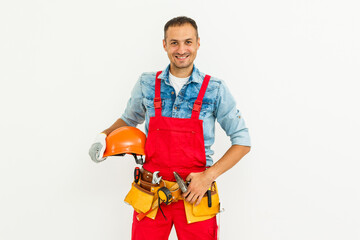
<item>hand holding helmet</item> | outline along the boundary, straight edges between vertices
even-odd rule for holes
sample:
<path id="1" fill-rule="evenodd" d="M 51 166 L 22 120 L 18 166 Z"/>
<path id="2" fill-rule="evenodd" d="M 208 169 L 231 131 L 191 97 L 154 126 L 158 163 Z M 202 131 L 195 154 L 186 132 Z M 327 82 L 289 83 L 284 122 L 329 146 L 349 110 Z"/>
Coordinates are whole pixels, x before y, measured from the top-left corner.
<path id="1" fill-rule="evenodd" d="M 101 162 L 107 159 L 102 155 L 104 154 L 106 147 L 106 135 L 105 133 L 101 133 L 96 136 L 95 142 L 94 142 L 89 150 L 89 154 L 92 160 L 97 163 Z"/>
<path id="2" fill-rule="evenodd" d="M 103 155 L 104 157 L 111 156 L 122 156 L 126 154 L 130 154 L 133 155 L 137 164 L 143 164 L 142 156 L 145 155 L 145 147 L 146 135 L 140 130 L 134 127 L 129 126 L 125 126 L 116 129 L 109 134 L 106 139 L 106 149 Z M 136 157 L 140 155 L 140 158 Z"/>
<path id="3" fill-rule="evenodd" d="M 99 134 L 96 138 L 95 143 L 90 147 L 89 154 L 92 160 L 97 163 L 104 161 L 108 156 L 124 156 L 125 154 L 129 154 L 133 155 L 137 164 L 143 164 L 144 162 L 141 156 L 145 155 L 145 147 L 146 135 L 140 130 L 134 127 L 129 126 L 125 126 L 116 129 L 109 134 L 107 137 L 105 133 Z M 137 157 L 140 156 L 140 158 Z"/>

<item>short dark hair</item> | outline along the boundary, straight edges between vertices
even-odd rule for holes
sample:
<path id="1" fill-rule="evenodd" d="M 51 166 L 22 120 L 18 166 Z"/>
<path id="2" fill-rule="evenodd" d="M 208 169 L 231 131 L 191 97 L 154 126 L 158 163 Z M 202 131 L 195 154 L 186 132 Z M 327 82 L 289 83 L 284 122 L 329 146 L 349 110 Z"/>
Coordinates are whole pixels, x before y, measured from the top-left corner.
<path id="1" fill-rule="evenodd" d="M 196 32 L 196 36 L 198 39 L 198 30 L 196 22 L 192 19 L 188 17 L 184 16 L 180 16 L 172 19 L 167 22 L 164 27 L 164 40 L 166 40 L 166 31 L 167 31 L 169 27 L 176 26 L 181 26 L 188 23 L 189 24 L 190 24 L 195 28 Z"/>

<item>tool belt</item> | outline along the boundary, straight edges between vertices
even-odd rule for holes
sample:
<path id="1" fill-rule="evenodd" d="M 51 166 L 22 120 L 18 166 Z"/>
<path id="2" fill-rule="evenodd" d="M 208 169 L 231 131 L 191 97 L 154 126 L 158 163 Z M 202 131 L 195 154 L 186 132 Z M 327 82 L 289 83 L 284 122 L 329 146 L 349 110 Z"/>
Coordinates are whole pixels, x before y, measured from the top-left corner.
<path id="1" fill-rule="evenodd" d="M 159 208 L 158 203 L 158 190 L 163 187 L 165 187 L 170 190 L 171 196 L 171 202 L 176 202 L 183 199 L 181 190 L 177 187 L 176 182 L 161 180 L 159 184 L 152 184 L 152 173 L 145 170 L 146 169 L 141 169 L 141 175 L 140 179 L 137 183 L 133 182 L 131 188 L 124 201 L 133 207 L 135 211 L 140 214 L 144 214 L 151 219 L 155 219 Z M 205 194 L 199 205 L 195 206 L 183 200 L 185 209 L 187 221 L 188 223 L 192 223 L 206 220 L 216 216 L 220 209 L 219 197 L 216 182 L 214 182 L 211 188 L 211 207 L 208 206 L 208 196 Z"/>

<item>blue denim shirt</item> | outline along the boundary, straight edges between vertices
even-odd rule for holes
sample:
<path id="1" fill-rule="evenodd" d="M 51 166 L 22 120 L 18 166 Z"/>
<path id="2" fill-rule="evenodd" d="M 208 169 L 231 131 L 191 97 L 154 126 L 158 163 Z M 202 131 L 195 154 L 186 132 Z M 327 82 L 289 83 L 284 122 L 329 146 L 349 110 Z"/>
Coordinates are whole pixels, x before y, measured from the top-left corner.
<path id="1" fill-rule="evenodd" d="M 232 145 L 237 145 L 250 146 L 250 137 L 243 118 L 239 110 L 237 110 L 235 101 L 229 90 L 222 80 L 211 76 L 204 98 L 199 118 L 203 121 L 203 128 L 207 166 L 210 166 L 214 163 L 211 157 L 214 153 L 211 147 L 214 143 L 215 129 L 215 120 L 217 120 L 226 133 L 230 138 Z M 183 87 L 177 96 L 174 89 L 169 82 L 169 74 L 170 64 L 159 76 L 161 80 L 162 116 L 178 118 L 190 118 L 194 101 L 196 100 L 205 75 L 194 66 L 193 71 L 188 81 Z M 125 110 L 121 118 L 130 126 L 137 126 L 145 121 L 145 130 L 147 135 L 148 130 L 149 118 L 155 116 L 155 110 L 153 101 L 155 94 L 155 84 L 156 72 L 148 72 L 142 74 L 133 89 Z"/>

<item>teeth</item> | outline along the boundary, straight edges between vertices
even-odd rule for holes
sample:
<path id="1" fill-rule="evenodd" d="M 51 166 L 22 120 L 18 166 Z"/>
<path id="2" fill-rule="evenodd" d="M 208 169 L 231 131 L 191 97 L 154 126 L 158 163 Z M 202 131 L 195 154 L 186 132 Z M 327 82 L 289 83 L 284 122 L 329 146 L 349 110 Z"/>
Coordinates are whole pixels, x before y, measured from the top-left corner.
<path id="1" fill-rule="evenodd" d="M 185 59 L 187 57 L 176 57 L 180 59 Z"/>

